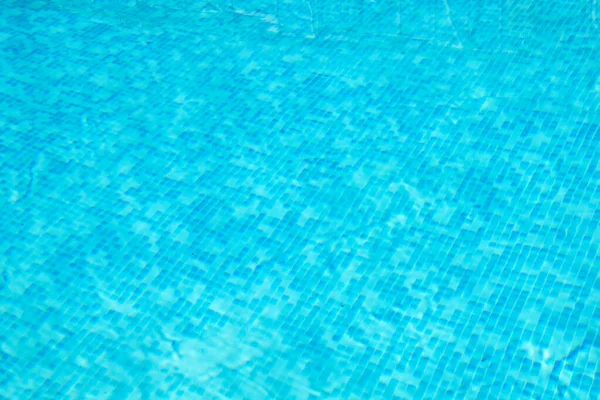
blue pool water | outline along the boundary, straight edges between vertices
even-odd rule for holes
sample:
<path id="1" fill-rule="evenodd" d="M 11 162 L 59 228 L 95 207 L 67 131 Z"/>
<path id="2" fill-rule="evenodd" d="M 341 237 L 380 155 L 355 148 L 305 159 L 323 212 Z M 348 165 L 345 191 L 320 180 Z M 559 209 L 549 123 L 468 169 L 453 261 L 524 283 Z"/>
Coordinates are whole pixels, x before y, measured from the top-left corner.
<path id="1" fill-rule="evenodd" d="M 391 2 L 215 1 L 3 0 L 0 16 L 0 399 L 593 399 L 600 398 L 600 33 L 596 1 L 496 1 L 447 0 Z"/>

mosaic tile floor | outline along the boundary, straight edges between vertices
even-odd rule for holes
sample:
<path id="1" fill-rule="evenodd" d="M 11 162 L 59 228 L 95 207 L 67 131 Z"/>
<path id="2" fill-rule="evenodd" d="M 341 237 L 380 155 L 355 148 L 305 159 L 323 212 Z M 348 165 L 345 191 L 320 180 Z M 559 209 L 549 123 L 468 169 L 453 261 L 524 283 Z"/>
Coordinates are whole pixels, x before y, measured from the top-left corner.
<path id="1" fill-rule="evenodd" d="M 485 9 L 473 0 L 406 2 L 395 12 L 392 3 L 282 3 L 260 6 L 256 2 L 48 1 L 6 1 L 0 15 L 0 399 L 593 399 L 600 398 L 600 227 L 600 42 L 595 2 L 495 2 Z"/>

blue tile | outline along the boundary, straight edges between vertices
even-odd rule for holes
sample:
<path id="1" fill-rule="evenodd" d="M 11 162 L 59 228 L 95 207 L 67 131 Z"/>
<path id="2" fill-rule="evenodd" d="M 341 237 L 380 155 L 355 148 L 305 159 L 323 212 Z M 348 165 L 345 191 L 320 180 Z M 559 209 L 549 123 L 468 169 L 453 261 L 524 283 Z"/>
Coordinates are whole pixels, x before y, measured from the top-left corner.
<path id="1" fill-rule="evenodd" d="M 0 218 L 0 340 L 0 397 L 297 398 L 510 398 L 599 397 L 594 356 L 598 348 L 597 257 L 600 196 L 598 185 L 598 74 L 592 61 L 599 50 L 592 5 L 548 1 L 480 4 L 472 0 L 369 4 L 288 2 L 284 5 L 225 2 L 105 1 L 82 4 L 44 0 L 28 5 L 9 0 L 0 19 L 0 61 L 6 78 L 0 88 L 0 188 L 5 211 Z M 555 372 L 544 379 L 549 364 Z"/>

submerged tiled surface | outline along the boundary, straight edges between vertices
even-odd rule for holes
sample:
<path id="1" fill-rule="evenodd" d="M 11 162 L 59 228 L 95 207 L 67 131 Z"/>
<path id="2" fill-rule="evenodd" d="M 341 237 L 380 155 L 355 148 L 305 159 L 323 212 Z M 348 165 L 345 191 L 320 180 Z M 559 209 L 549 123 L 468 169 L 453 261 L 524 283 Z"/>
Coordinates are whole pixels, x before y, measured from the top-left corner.
<path id="1" fill-rule="evenodd" d="M 176 11 L 140 4 L 118 8 L 96 3 L 37 2 L 21 9 L 16 2 L 0 12 L 0 202 L 0 398 L 182 399 L 445 398 L 467 399 L 588 398 L 600 397 L 600 290 L 599 271 L 600 217 L 600 69 L 597 39 L 589 39 L 590 20 L 566 20 L 562 26 L 581 35 L 552 46 L 516 46 L 510 37 L 489 51 L 413 40 L 342 41 L 281 35 L 243 14 Z"/>

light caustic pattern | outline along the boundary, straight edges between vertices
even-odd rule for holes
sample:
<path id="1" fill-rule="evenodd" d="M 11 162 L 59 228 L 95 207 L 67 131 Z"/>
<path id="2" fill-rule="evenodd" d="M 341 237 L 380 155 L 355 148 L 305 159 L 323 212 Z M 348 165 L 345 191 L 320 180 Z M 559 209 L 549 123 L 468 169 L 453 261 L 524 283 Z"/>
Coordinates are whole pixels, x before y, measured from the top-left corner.
<path id="1" fill-rule="evenodd" d="M 311 3 L 315 32 L 305 23 L 310 14 L 305 4 L 279 3 L 279 20 L 262 20 L 278 10 L 238 4 L 228 13 L 223 3 L 93 2 L 9 2 L 0 15 L 0 62 L 5 80 L 0 86 L 0 202 L 0 398 L 172 399 L 454 398 L 458 399 L 597 398 L 600 394 L 598 379 L 600 287 L 597 271 L 600 240 L 599 141 L 600 78 L 594 60 L 600 59 L 592 3 L 496 2 L 482 9 L 475 1 L 449 1 L 404 3 L 400 17 L 383 2 L 358 4 Z M 399 35 L 412 32 L 425 40 L 402 39 Z"/>

